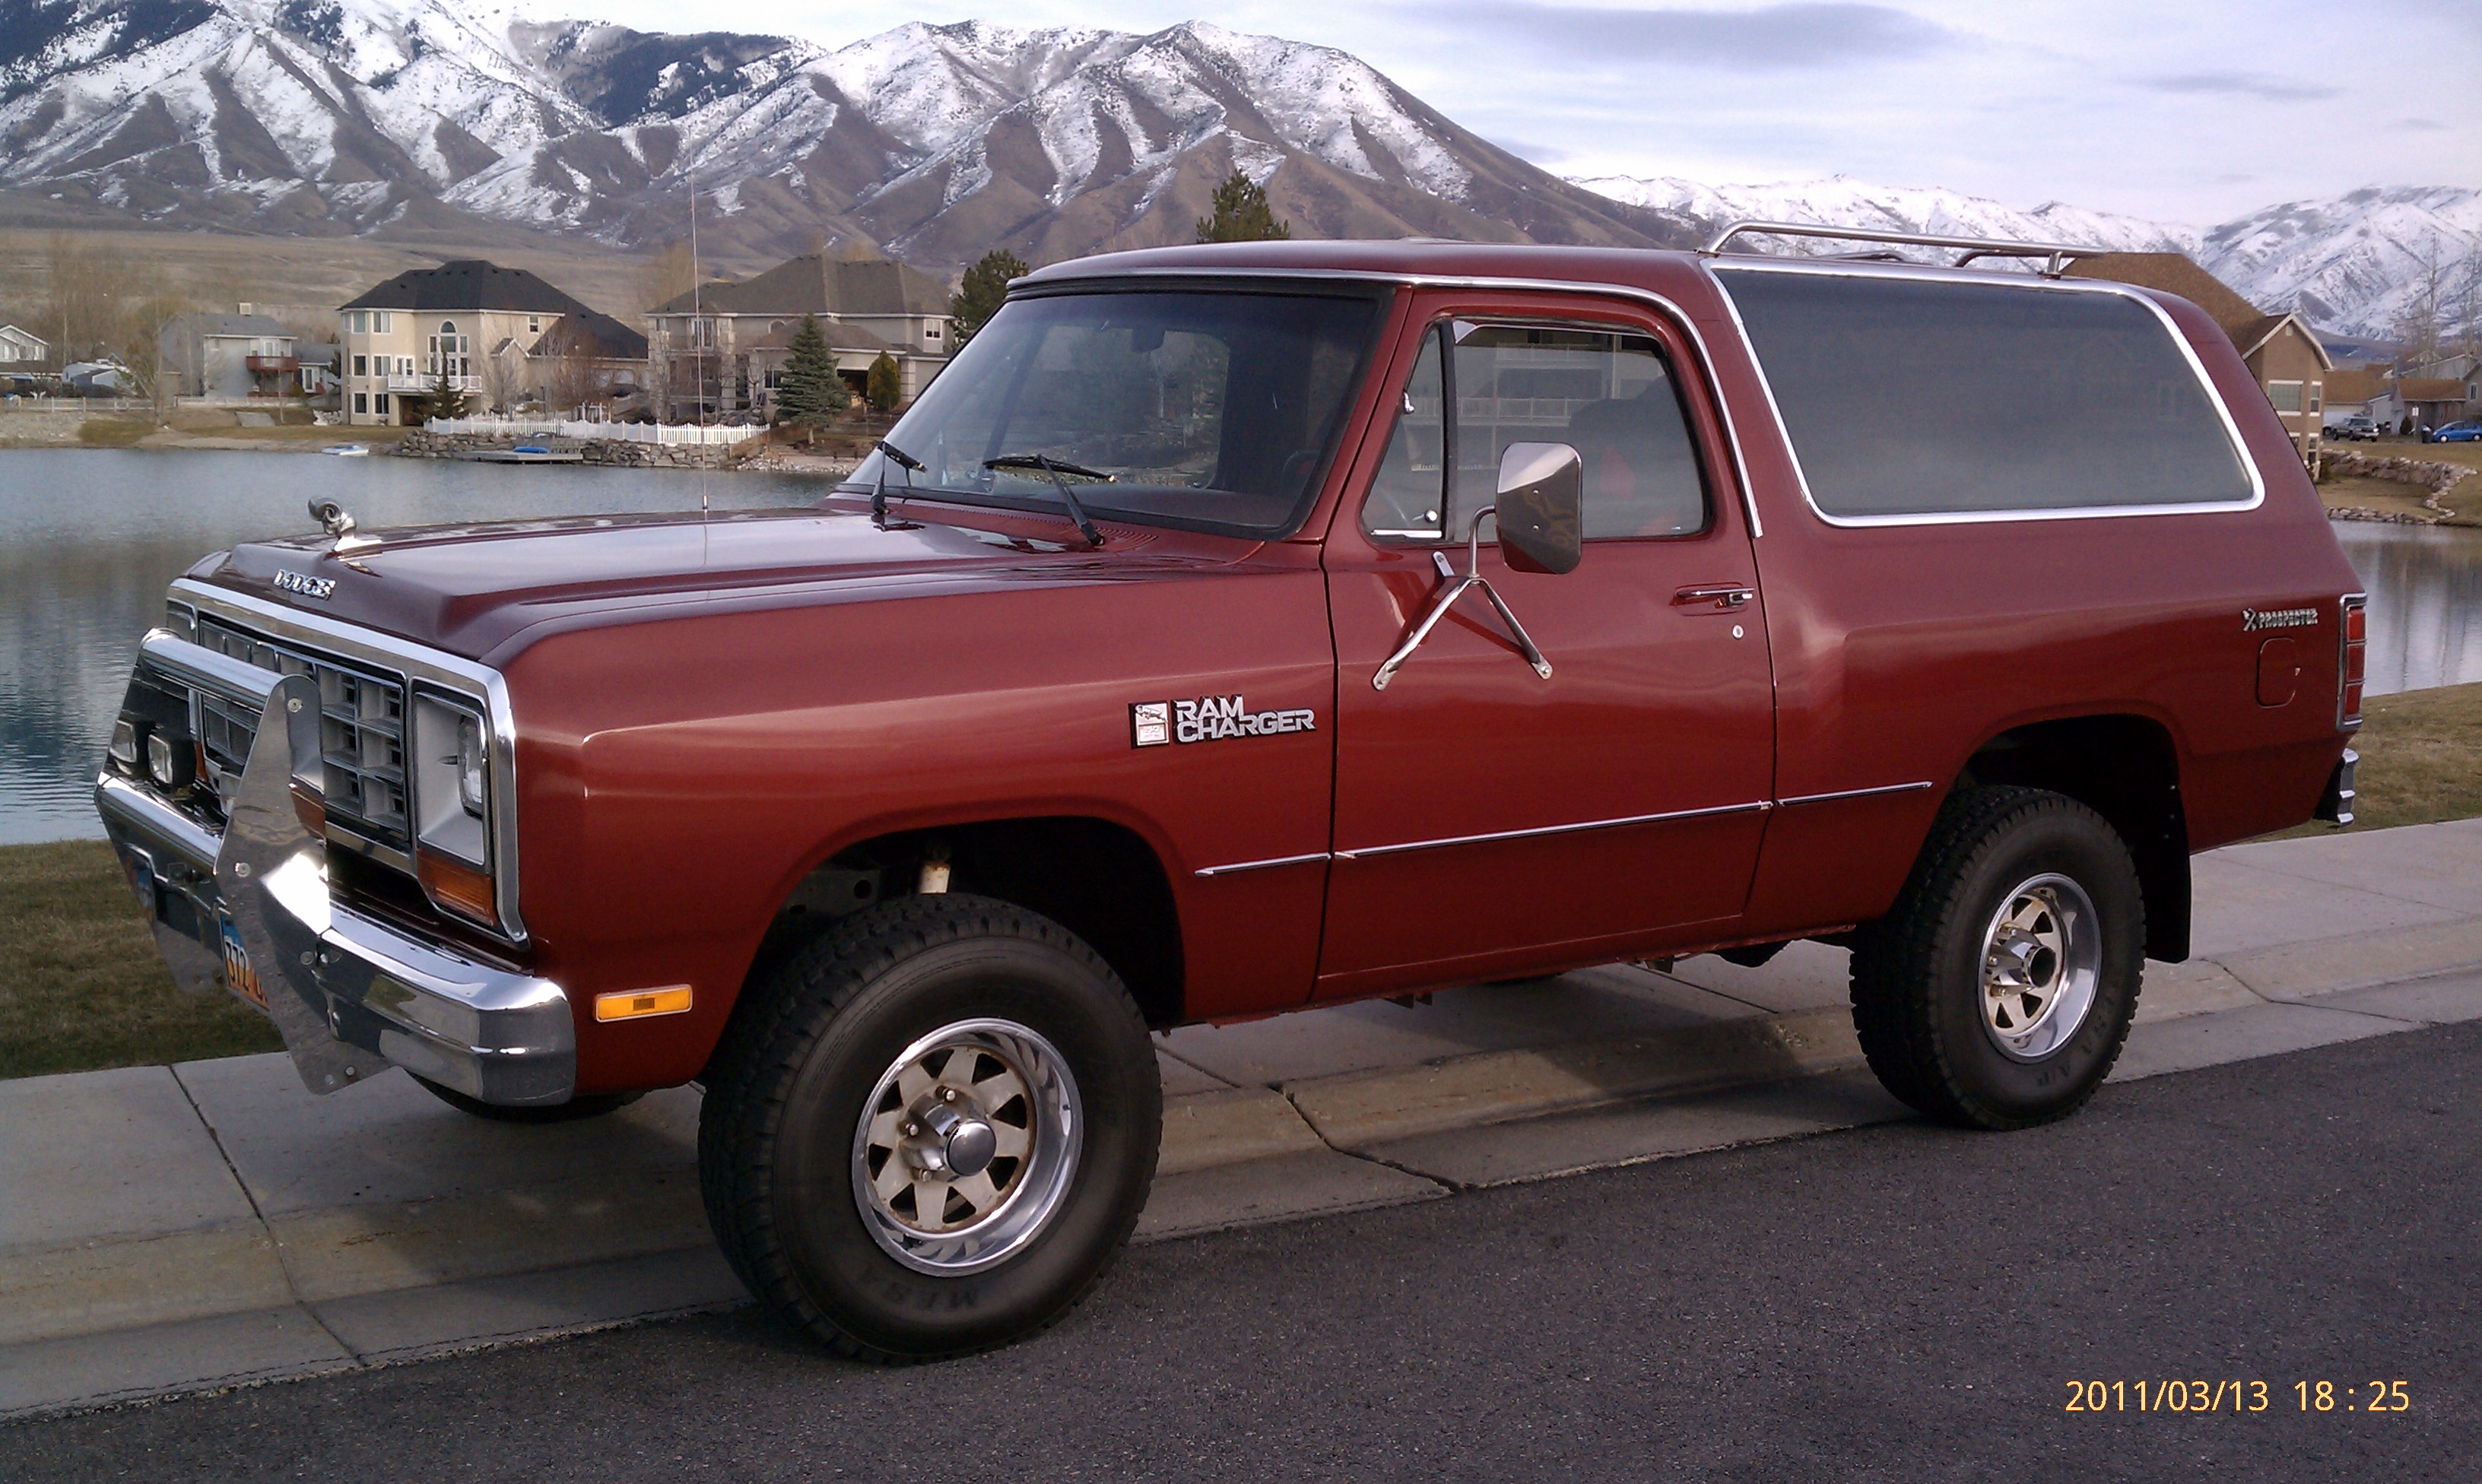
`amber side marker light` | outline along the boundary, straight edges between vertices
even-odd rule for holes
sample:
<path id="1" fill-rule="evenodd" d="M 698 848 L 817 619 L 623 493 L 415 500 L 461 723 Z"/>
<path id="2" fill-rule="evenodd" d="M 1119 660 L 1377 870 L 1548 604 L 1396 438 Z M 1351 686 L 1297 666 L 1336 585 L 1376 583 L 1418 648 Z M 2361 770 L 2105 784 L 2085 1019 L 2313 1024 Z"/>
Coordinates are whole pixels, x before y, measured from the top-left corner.
<path id="1" fill-rule="evenodd" d="M 685 984 L 637 991 L 623 991 L 598 994 L 594 1001 L 595 1017 L 598 1023 L 688 1012 L 692 1004 L 692 987 Z"/>

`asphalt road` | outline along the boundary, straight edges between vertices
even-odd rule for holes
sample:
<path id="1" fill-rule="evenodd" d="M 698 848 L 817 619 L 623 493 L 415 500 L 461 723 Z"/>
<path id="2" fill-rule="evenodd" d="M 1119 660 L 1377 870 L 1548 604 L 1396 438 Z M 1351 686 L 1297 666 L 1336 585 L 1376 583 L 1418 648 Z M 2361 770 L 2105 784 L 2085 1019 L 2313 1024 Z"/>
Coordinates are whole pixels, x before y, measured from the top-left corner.
<path id="1" fill-rule="evenodd" d="M 1767 1480 L 2473 1479 L 2482 1476 L 2475 1239 L 2482 1235 L 2482 1022 L 2112 1087 L 2069 1124 L 2007 1136 L 1898 1125 L 1139 1249 L 1067 1323 L 1037 1341 L 962 1364 L 885 1372 L 827 1359 L 750 1311 L 210 1397 L 0 1427 L 0 1478 L 623 1479 L 1743 1478 Z M 2265 1410 L 2234 1412 L 2229 1385 L 2215 1413 L 2140 1410 L 2133 1385 L 2174 1380 L 2265 1382 Z M 2075 1380 L 2123 1383 L 2102 1413 L 2065 1411 Z M 2403 1411 L 2368 1412 L 2371 1381 L 2405 1381 Z M 2335 1385 L 2335 1411 L 2302 1411 L 2295 1382 Z"/>

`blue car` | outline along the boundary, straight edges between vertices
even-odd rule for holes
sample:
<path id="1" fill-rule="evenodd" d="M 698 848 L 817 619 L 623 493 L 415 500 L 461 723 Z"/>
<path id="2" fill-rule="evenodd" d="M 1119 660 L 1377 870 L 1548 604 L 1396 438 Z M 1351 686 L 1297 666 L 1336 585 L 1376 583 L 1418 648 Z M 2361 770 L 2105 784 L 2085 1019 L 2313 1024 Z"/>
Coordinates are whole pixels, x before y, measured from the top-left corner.
<path id="1" fill-rule="evenodd" d="M 2436 429 L 2424 430 L 2422 437 L 2424 442 L 2471 442 L 2482 441 L 2482 421 L 2461 420 Z"/>

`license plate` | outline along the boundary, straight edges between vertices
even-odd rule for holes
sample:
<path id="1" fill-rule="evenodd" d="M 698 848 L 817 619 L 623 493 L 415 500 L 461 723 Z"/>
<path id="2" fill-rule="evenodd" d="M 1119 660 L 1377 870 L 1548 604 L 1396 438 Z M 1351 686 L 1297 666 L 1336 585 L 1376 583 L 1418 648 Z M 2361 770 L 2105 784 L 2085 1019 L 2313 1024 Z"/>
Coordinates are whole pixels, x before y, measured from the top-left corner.
<path id="1" fill-rule="evenodd" d="M 227 985 L 238 995 L 264 1012 L 269 1008 L 264 989 L 251 962 L 249 954 L 236 927 L 228 919 L 221 923 L 222 947 Z"/>

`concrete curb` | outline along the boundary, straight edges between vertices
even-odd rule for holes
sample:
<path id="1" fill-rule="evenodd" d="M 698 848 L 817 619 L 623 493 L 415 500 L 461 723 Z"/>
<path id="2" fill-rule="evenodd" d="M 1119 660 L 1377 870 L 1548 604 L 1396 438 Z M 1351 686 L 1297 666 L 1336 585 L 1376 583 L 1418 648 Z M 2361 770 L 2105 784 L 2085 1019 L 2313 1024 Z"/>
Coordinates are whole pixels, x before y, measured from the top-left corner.
<path id="1" fill-rule="evenodd" d="M 0 1418 L 346 1367 L 730 1304 L 740 1295 L 709 1239 L 694 1171 L 672 1165 L 409 1199 L 262 1211 L 200 1183 L 186 1230 L 0 1249 Z M 1272 1087 L 1219 1086 L 1168 1098 L 1156 1192 L 1140 1226 L 1140 1241 L 1436 1198 L 1457 1191 L 1910 1117 L 1868 1079 L 1845 1010 L 1818 1008 L 1288 1080 Z M 2482 1016 L 2482 922 L 2462 921 L 2335 938 L 2151 969 L 2139 1023 L 2116 1081 Z M 140 1133 L 164 1144 L 163 1168 L 122 1180 L 201 1179 L 201 1166 L 267 1156 L 226 1153 L 210 1128 L 175 1129 L 155 1084 L 183 1085 L 165 1068 L 91 1076 L 147 1097 Z M 45 1088 L 0 1083 L 0 1119 L 10 1097 L 36 1101 Z M 696 1110 L 687 1102 L 659 1115 L 677 1126 Z M 190 1079 L 207 1089 L 209 1063 Z"/>
<path id="2" fill-rule="evenodd" d="M 1846 1011 L 1818 1010 L 1779 1017 L 1753 1017 L 1616 1041 L 1583 1041 L 1532 1050 L 1480 1054 L 1415 1067 L 1350 1074 L 1285 1083 L 1282 1090 L 1317 1135 L 1337 1149 L 1354 1150 L 1422 1135 L 1610 1104 L 1779 1080 L 1860 1064 L 1862 1054 Z"/>

